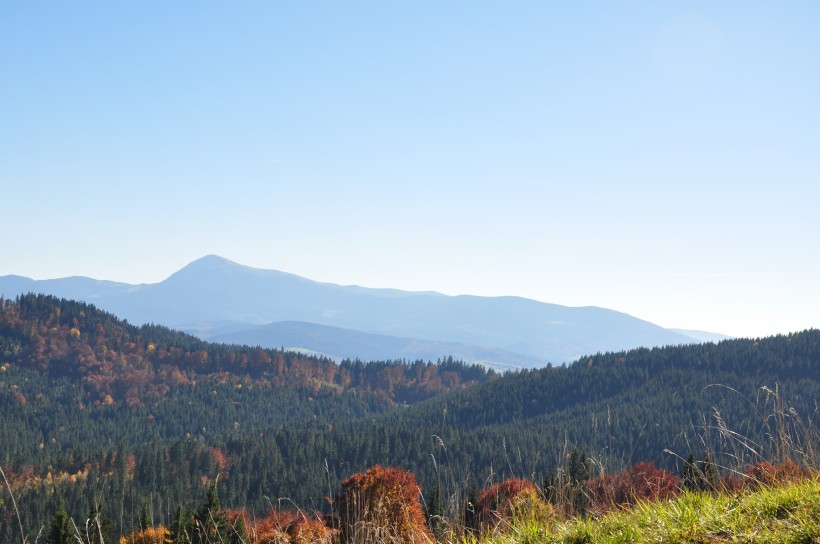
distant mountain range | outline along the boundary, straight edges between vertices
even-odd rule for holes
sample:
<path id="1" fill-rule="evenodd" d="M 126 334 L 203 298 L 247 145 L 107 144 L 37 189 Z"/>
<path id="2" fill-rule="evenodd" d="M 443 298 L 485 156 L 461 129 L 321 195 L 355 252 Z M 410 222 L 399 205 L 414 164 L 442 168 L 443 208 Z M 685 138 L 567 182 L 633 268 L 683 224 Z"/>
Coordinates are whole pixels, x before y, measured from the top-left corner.
<path id="1" fill-rule="evenodd" d="M 0 276 L 0 295 L 10 298 L 29 292 L 49 294 L 91 303 L 135 324 L 156 323 L 190 332 L 212 341 L 287 348 L 322 354 L 334 358 L 433 360 L 449 356 L 498 368 L 533 367 L 572 361 L 581 356 L 602 352 L 720 340 L 728 337 L 695 331 L 673 331 L 613 310 L 596 307 L 568 307 L 517 297 L 448 296 L 433 292 L 411 292 L 389 289 L 375 289 L 318 282 L 280 271 L 250 268 L 217 256 L 206 256 L 189 264 L 160 283 L 135 285 L 77 277 L 48 280 L 35 280 L 19 276 Z"/>

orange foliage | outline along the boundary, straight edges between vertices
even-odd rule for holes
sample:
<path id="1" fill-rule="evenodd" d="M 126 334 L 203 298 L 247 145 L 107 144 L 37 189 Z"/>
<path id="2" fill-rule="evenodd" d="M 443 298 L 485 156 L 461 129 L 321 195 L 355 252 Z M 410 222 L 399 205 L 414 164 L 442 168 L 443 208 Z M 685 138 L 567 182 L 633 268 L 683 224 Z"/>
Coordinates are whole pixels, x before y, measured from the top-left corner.
<path id="1" fill-rule="evenodd" d="M 219 472 L 224 472 L 228 468 L 229 464 L 229 460 L 223 452 L 216 448 L 210 446 L 209 450 L 213 460 L 218 467 Z"/>
<path id="2" fill-rule="evenodd" d="M 417 361 L 411 365 L 398 361 L 364 364 L 359 361 L 336 364 L 331 360 L 270 349 L 202 344 L 184 335 L 154 327 L 139 329 L 91 306 L 44 295 L 24 295 L 17 301 L 1 301 L 0 327 L 12 336 L 26 339 L 8 363 L 19 364 L 57 375 L 83 379 L 91 396 L 99 401 L 85 406 L 103 407 L 109 404 L 123 404 L 130 407 L 141 406 L 164 397 L 174 388 L 199 382 L 234 383 L 241 379 L 264 386 L 310 388 L 315 395 L 331 395 L 354 389 L 393 402 L 415 402 L 443 392 L 492 379 L 493 375 L 477 367 L 464 366 L 449 359 L 436 364 Z M 24 402 L 24 397 L 17 396 L 17 402 Z"/>
<path id="3" fill-rule="evenodd" d="M 335 504 L 343 541 L 433 542 L 433 538 L 427 526 L 420 499 L 420 489 L 413 474 L 400 468 L 386 468 L 376 465 L 365 472 L 355 474 L 342 483 L 342 493 Z"/>
<path id="4" fill-rule="evenodd" d="M 320 544 L 329 544 L 334 541 L 335 531 L 327 527 L 319 516 L 307 516 L 301 511 L 274 511 L 269 512 L 268 516 L 252 525 L 248 524 L 251 544 L 284 544 L 288 543 L 299 544 L 315 543 Z"/>
<path id="5" fill-rule="evenodd" d="M 533 483 L 527 480 L 516 478 L 509 478 L 480 493 L 476 505 L 476 510 L 484 530 L 495 526 L 500 520 L 512 518 L 518 499 L 537 496 L 537 489 Z"/>
<path id="6" fill-rule="evenodd" d="M 162 525 L 160 525 L 154 528 L 149 528 L 123 536 L 119 539 L 119 544 L 166 544 L 171 543 L 170 535 L 170 531 Z"/>
<path id="7" fill-rule="evenodd" d="M 24 405 L 28 404 L 28 400 L 26 398 L 23 394 L 16 390 L 12 391 L 12 395 L 15 400 L 18 404 Z"/>

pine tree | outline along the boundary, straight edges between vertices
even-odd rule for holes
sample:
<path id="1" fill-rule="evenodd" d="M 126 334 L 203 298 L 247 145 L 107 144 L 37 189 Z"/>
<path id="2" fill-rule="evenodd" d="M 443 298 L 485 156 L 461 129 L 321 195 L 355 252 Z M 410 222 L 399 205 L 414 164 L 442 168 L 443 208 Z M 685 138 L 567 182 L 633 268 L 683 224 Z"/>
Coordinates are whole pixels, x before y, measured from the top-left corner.
<path id="1" fill-rule="evenodd" d="M 584 482 L 590 478 L 592 473 L 592 467 L 591 462 L 587 457 L 585 451 L 580 452 L 574 448 L 569 457 L 568 468 L 570 502 L 577 513 L 582 515 L 586 514 L 588 503 L 588 498 L 584 489 Z"/>
<path id="2" fill-rule="evenodd" d="M 568 473 L 571 484 L 576 485 L 590 478 L 592 473 L 592 467 L 591 462 L 587 457 L 585 451 L 578 452 L 577 448 L 571 452 L 569 460 Z"/>
<path id="3" fill-rule="evenodd" d="M 172 544 L 189 544 L 191 541 L 191 529 L 190 524 L 191 516 L 189 512 L 180 505 L 177 508 L 170 530 L 171 534 L 170 536 Z"/>
<path id="4" fill-rule="evenodd" d="M 685 464 L 681 473 L 681 482 L 683 487 L 688 490 L 698 490 L 700 478 L 699 475 L 699 470 L 696 465 L 693 454 L 690 453 L 685 460 Z"/>
<path id="5" fill-rule="evenodd" d="M 229 525 L 217 495 L 216 482 L 209 487 L 206 495 L 206 499 L 199 507 L 194 514 L 193 525 L 192 530 L 193 544 L 207 544 L 217 541 L 227 541 L 228 533 L 227 529 Z"/>
<path id="6" fill-rule="evenodd" d="M 475 532 L 479 527 L 479 518 L 477 510 L 477 505 L 479 497 L 479 489 L 476 481 L 473 477 L 469 477 L 464 510 L 464 527 L 470 532 Z"/>
<path id="7" fill-rule="evenodd" d="M 103 514 L 101 501 L 94 500 L 92 503 L 86 523 L 82 532 L 84 541 L 88 544 L 104 544 L 113 540 L 114 525 L 113 521 Z"/>
<path id="8" fill-rule="evenodd" d="M 243 513 L 240 512 L 229 529 L 229 544 L 247 544 L 250 540 L 247 533 L 247 529 Z"/>
<path id="9" fill-rule="evenodd" d="M 140 524 L 139 529 L 143 531 L 147 529 L 153 528 L 153 523 L 149 501 L 147 500 L 143 502 L 140 513 Z"/>
<path id="10" fill-rule="evenodd" d="M 711 458 L 709 452 L 705 452 L 703 461 L 699 463 L 700 483 L 700 490 L 715 490 L 720 479 L 717 470 L 717 468 Z"/>
<path id="11" fill-rule="evenodd" d="M 542 486 L 542 496 L 545 502 L 555 504 L 558 502 L 558 494 L 559 484 L 558 475 L 554 469 L 545 476 Z"/>
<path id="12" fill-rule="evenodd" d="M 426 506 L 427 520 L 428 525 L 436 537 L 440 538 L 444 531 L 446 524 L 444 517 L 444 502 L 442 496 L 441 487 L 439 481 L 437 480 L 427 500 Z"/>
<path id="13" fill-rule="evenodd" d="M 65 509 L 65 505 L 61 503 L 59 510 L 55 514 L 52 520 L 50 529 L 45 541 L 48 544 L 69 544 L 73 542 L 73 538 L 70 519 Z"/>

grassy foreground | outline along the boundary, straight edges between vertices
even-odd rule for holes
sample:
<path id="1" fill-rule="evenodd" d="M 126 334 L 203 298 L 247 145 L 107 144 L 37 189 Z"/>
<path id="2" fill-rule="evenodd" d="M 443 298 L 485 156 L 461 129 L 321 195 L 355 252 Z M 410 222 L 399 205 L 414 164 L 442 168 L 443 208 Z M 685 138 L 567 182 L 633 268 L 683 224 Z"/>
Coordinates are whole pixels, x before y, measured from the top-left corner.
<path id="1" fill-rule="evenodd" d="M 520 520 L 498 528 L 494 533 L 477 540 L 465 539 L 464 544 L 559 543 L 565 544 L 666 543 L 759 543 L 820 544 L 820 477 L 808 480 L 771 487 L 762 487 L 735 495 L 686 492 L 670 502 L 641 503 L 630 509 L 608 514 L 598 518 L 575 519 L 570 521 L 547 523 L 537 520 Z"/>

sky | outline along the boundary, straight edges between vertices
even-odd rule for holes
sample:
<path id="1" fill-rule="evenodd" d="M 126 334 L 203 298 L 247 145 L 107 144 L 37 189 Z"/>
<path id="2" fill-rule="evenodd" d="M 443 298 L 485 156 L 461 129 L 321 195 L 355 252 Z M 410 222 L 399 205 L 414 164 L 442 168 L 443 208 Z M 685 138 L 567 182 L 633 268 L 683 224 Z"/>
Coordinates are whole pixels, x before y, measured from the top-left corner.
<path id="1" fill-rule="evenodd" d="M 83 2 L 3 2 L 0 12 L 0 273 L 43 279 L 77 275 L 134 283 L 157 283 L 196 258 L 213 253 L 248 266 L 281 270 L 325 282 L 491 296 L 514 295 L 569 306 L 602 306 L 662 325 L 754 337 L 820 327 L 820 33 L 820 2 L 432 2 Z"/>

